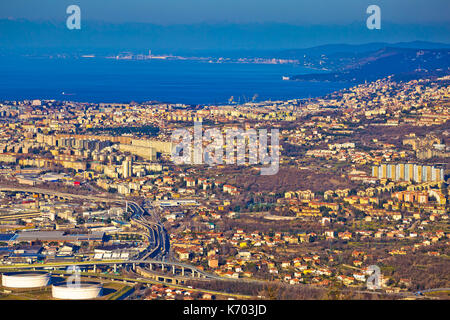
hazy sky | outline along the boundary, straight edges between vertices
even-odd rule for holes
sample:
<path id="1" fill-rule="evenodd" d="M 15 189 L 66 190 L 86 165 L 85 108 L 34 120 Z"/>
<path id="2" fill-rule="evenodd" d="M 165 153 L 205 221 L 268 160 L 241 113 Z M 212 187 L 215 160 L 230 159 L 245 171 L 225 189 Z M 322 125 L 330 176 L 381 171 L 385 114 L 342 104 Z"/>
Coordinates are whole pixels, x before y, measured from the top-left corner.
<path id="1" fill-rule="evenodd" d="M 75 4 L 80 6 L 82 14 L 82 19 L 112 22 L 146 22 L 158 24 L 212 23 L 223 22 L 233 23 L 278 22 L 296 24 L 342 24 L 365 20 L 367 16 L 366 9 L 371 3 L 381 6 L 382 20 L 397 23 L 419 24 L 438 23 L 450 23 L 450 0 L 0 0 L 0 19 L 9 18 L 23 18 L 33 20 L 65 20 L 67 16 L 66 9 L 68 5 Z"/>

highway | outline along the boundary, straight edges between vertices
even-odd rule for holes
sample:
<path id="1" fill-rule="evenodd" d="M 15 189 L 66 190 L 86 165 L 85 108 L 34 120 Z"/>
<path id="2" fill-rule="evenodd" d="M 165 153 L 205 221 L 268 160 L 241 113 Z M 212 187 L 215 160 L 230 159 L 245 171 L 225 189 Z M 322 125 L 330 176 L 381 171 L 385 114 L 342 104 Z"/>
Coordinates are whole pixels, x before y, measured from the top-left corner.
<path id="1" fill-rule="evenodd" d="M 36 187 L 26 187 L 4 186 L 0 186 L 0 191 L 21 192 L 43 194 L 68 199 L 77 199 L 111 203 L 117 202 L 122 203 L 128 203 L 127 208 L 133 212 L 131 220 L 147 231 L 146 235 L 149 246 L 142 252 L 140 257 L 136 260 L 154 259 L 165 260 L 169 257 L 170 249 L 170 245 L 169 236 L 156 212 L 157 209 L 153 207 L 150 201 L 146 201 L 145 203 L 149 210 L 146 210 L 136 203 L 122 198 L 96 196 L 88 195 L 82 195 L 60 192 L 53 190 Z"/>
<path id="2" fill-rule="evenodd" d="M 178 267 L 184 269 L 208 279 L 233 281 L 234 280 L 248 282 L 261 282 L 257 280 L 225 278 L 217 275 L 208 273 L 196 268 L 195 266 L 175 261 L 174 259 L 170 259 L 170 238 L 159 217 L 156 210 L 149 201 L 144 202 L 149 211 L 143 208 L 135 202 L 116 198 L 106 198 L 94 196 L 77 195 L 57 192 L 48 189 L 4 187 L 0 186 L 0 191 L 9 191 L 35 193 L 47 194 L 70 199 L 76 198 L 107 202 L 126 202 L 128 209 L 132 211 L 131 221 L 135 223 L 148 232 L 145 233 L 149 244 L 147 248 L 141 252 L 139 256 L 135 259 L 126 261 L 123 260 L 79 261 L 61 263 L 27 264 L 0 265 L 0 269 L 24 268 L 27 269 L 51 267 L 57 268 L 75 265 L 81 266 L 106 265 L 119 265 L 147 263 Z"/>
<path id="3" fill-rule="evenodd" d="M 101 202 L 128 202 L 128 208 L 133 211 L 132 220 L 148 231 L 148 240 L 150 245 L 143 253 L 144 258 L 155 258 L 164 260 L 169 256 L 170 250 L 170 245 L 169 236 L 155 210 L 148 200 L 146 203 L 149 209 L 148 211 L 137 204 L 137 203 L 120 198 L 83 195 L 59 192 L 54 190 L 32 187 L 23 187 L 0 186 L 0 191 L 20 192 L 44 194 L 67 199 L 76 199 L 89 200 Z M 147 219 L 148 216 L 151 220 Z"/>
<path id="4" fill-rule="evenodd" d="M 208 293 L 214 295 L 226 296 L 231 298 L 238 299 L 254 299 L 255 297 L 253 296 L 235 293 L 231 293 L 199 288 L 193 288 L 189 286 L 185 286 L 180 284 L 170 284 L 156 280 L 139 278 L 128 277 L 120 275 L 102 274 L 94 274 L 85 272 L 81 272 L 79 275 L 89 277 L 94 277 L 107 280 L 113 280 L 131 284 L 139 284 L 150 285 L 154 284 L 166 286 L 170 286 L 172 288 L 184 290 L 188 291 L 204 293 Z M 52 271 L 52 273 L 59 274 L 72 274 L 65 271 Z"/>
<path id="5" fill-rule="evenodd" d="M 160 220 L 159 216 L 153 211 L 157 210 L 152 207 L 149 201 L 149 212 L 134 202 L 119 198 L 109 198 L 97 196 L 81 195 L 60 192 L 52 190 L 32 187 L 20 187 L 0 186 L 0 191 L 20 192 L 44 194 L 69 199 L 76 199 L 89 200 L 101 202 L 124 202 L 128 203 L 128 208 L 133 211 L 132 220 L 148 231 L 148 235 L 149 247 L 144 252 L 144 258 L 158 258 L 164 260 L 168 255 L 170 251 L 170 247 L 169 236 Z M 149 216 L 152 220 L 145 219 Z"/>
<path id="6" fill-rule="evenodd" d="M 6 272 L 6 270 L 17 269 L 41 269 L 64 268 L 75 265 L 80 267 L 84 267 L 102 265 L 115 265 L 146 264 L 163 265 L 167 268 L 172 266 L 181 269 L 189 270 L 191 275 L 195 273 L 205 278 L 220 280 L 238 280 L 236 279 L 229 279 L 210 274 L 198 269 L 192 265 L 184 263 L 172 261 L 166 261 L 147 258 L 148 259 L 132 260 L 98 260 L 76 261 L 60 262 L 38 263 L 29 264 L 25 263 L 0 265 L 0 271 Z"/>
<path id="7" fill-rule="evenodd" d="M 52 190 L 37 188 L 28 188 L 6 187 L 0 186 L 0 191 L 4 191 L 36 193 L 46 194 L 69 199 L 79 199 L 106 202 L 114 202 L 127 203 L 128 210 L 132 211 L 131 222 L 136 224 L 146 231 L 144 235 L 147 239 L 149 245 L 140 253 L 138 257 L 132 260 L 107 260 L 77 261 L 60 263 L 24 264 L 0 265 L 0 270 L 16 269 L 17 268 L 24 269 L 59 268 L 74 265 L 83 266 L 106 265 L 114 265 L 147 264 L 162 265 L 186 270 L 186 274 L 196 274 L 204 279 L 214 280 L 247 282 L 250 283 L 267 283 L 266 281 L 254 279 L 240 279 L 226 278 L 205 272 L 192 265 L 175 261 L 174 259 L 170 259 L 170 238 L 162 223 L 158 214 L 150 201 L 144 200 L 144 208 L 132 201 L 128 201 L 122 198 L 107 198 L 96 196 L 77 195 L 73 194 L 57 192 Z M 434 291 L 438 291 L 447 290 L 447 287 L 443 289 L 434 289 L 421 291 L 424 293 Z M 402 293 L 406 295 L 410 295 L 413 293 Z M 366 291 L 360 291 L 364 292 L 370 293 Z"/>
<path id="8" fill-rule="evenodd" d="M 149 246 L 144 251 L 140 253 L 139 260 L 145 260 L 150 258 L 154 258 L 164 260 L 169 255 L 170 249 L 170 245 L 169 236 L 158 216 L 154 211 L 155 209 L 151 206 L 149 211 L 143 208 L 136 203 L 131 201 L 127 201 L 128 207 L 133 213 L 131 220 L 143 228 L 147 230 L 148 234 Z"/>
<path id="9" fill-rule="evenodd" d="M 163 264 L 166 266 L 173 266 L 190 270 L 191 277 L 186 276 L 181 278 L 173 274 L 173 278 L 178 278 L 182 280 L 195 279 L 200 279 L 194 276 L 193 272 L 198 273 L 206 280 L 236 281 L 250 283 L 256 283 L 269 285 L 271 281 L 252 279 L 241 279 L 226 278 L 209 274 L 191 265 L 178 262 L 164 262 L 160 260 L 146 259 L 148 260 L 132 260 L 126 261 L 122 260 L 110 261 L 105 260 L 99 261 L 66 262 L 62 263 L 28 264 L 0 265 L 0 272 L 21 271 L 32 269 L 64 268 L 65 270 L 52 270 L 51 273 L 67 273 L 67 267 L 72 265 L 76 265 L 82 267 L 97 265 L 141 264 Z M 128 272 L 129 278 L 122 275 L 107 274 L 87 272 L 82 271 L 81 274 L 93 277 L 104 278 L 115 278 L 130 282 L 152 283 L 156 284 L 169 285 L 172 287 L 187 289 L 195 291 L 208 292 L 212 291 L 199 288 L 196 289 L 179 284 L 169 283 L 146 277 L 133 272 Z M 354 290 L 346 288 L 342 290 L 347 292 L 394 296 L 406 298 L 411 297 L 415 298 L 424 293 L 436 291 L 448 291 L 450 288 L 441 288 L 425 290 L 416 293 L 408 292 L 393 293 L 362 290 Z M 216 294 L 221 294 L 233 296 L 240 298 L 250 298 L 250 297 L 238 294 L 229 294 L 221 292 L 213 292 Z M 307 285 L 301 285 L 299 286 L 310 287 Z M 162 279 L 165 276 L 161 275 Z"/>

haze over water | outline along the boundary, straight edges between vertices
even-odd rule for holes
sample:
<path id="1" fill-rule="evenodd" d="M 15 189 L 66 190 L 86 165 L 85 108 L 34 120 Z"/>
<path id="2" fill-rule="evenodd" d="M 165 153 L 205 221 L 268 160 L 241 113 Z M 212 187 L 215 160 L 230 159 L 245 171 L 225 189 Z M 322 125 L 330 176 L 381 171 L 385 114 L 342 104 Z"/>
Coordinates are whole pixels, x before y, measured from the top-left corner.
<path id="1" fill-rule="evenodd" d="M 47 99 L 66 100 L 86 102 L 139 102 L 152 100 L 175 103 L 198 104 L 226 103 L 231 96 L 242 103 L 251 100 L 254 95 L 258 95 L 257 101 L 266 100 L 282 100 L 320 96 L 349 86 L 349 84 L 337 83 L 316 83 L 289 81 L 283 81 L 281 76 L 318 72 L 294 65 L 275 65 L 224 63 L 220 64 L 191 61 L 148 60 L 144 61 L 115 60 L 100 58 L 66 59 L 31 58 L 1 58 L 0 63 L 0 100 Z"/>

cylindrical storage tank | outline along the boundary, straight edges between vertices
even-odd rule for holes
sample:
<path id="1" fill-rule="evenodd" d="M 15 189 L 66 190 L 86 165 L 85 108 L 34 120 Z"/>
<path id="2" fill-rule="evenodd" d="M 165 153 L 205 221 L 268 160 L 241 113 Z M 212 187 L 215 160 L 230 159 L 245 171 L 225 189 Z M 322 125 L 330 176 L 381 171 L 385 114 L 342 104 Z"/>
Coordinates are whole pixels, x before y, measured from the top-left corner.
<path id="1" fill-rule="evenodd" d="M 2 276 L 2 286 L 10 288 L 36 288 L 43 287 L 48 285 L 50 281 L 50 275 L 45 272 L 13 272 L 11 273 L 4 273 Z"/>
<path id="2" fill-rule="evenodd" d="M 74 300 L 78 300 L 93 299 L 101 295 L 102 288 L 102 284 L 98 283 L 88 282 L 82 282 L 75 284 L 71 284 L 65 283 L 52 285 L 52 296 L 57 299 Z"/>

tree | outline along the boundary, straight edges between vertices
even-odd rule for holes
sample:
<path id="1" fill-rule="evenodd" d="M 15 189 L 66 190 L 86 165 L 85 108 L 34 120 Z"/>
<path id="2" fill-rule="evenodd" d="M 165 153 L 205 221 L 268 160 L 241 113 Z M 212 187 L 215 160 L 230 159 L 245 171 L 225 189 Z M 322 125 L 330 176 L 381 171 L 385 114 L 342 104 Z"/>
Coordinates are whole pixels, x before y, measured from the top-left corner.
<path id="1" fill-rule="evenodd" d="M 86 223 L 85 222 L 85 221 L 82 217 L 78 217 L 76 221 L 78 225 Z"/>
<path id="2" fill-rule="evenodd" d="M 322 214 L 322 216 L 327 217 L 329 216 L 329 212 L 332 210 L 330 208 L 323 206 L 322 205 L 319 209 Z"/>

